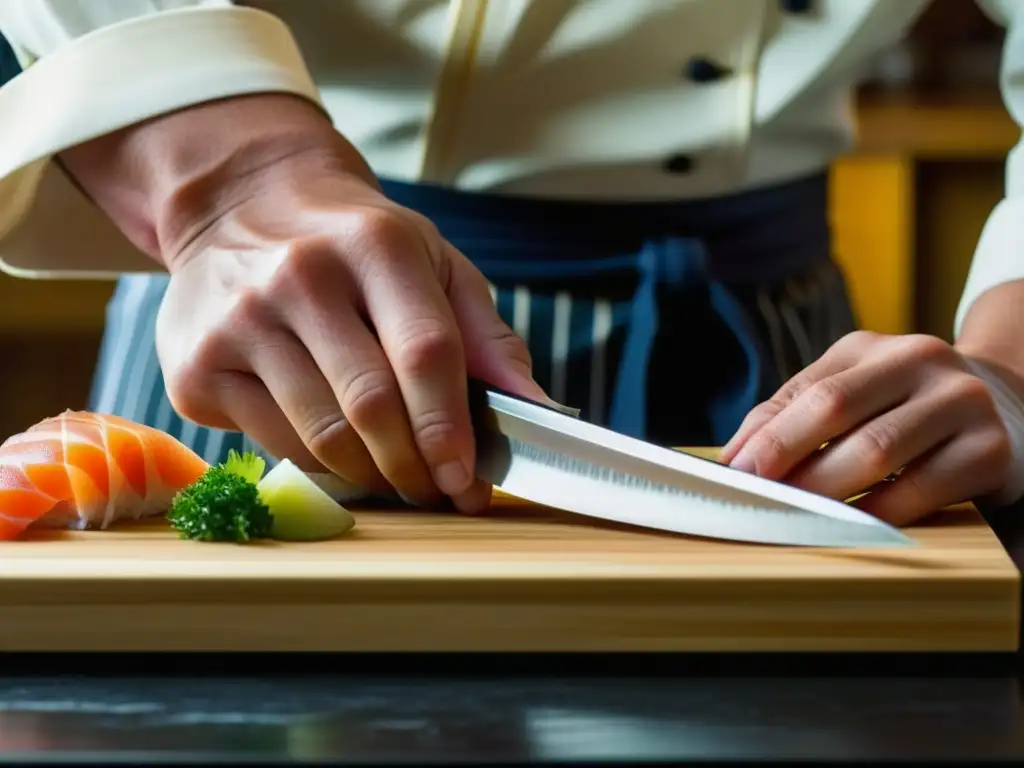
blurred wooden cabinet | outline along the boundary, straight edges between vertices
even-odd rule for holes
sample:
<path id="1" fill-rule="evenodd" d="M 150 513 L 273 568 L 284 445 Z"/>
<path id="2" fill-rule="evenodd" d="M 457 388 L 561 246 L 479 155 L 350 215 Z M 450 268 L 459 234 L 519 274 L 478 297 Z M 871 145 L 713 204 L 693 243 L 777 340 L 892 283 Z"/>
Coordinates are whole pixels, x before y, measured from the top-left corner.
<path id="1" fill-rule="evenodd" d="M 892 94 L 863 97 L 859 105 L 859 139 L 856 151 L 835 164 L 832 171 L 832 214 L 836 256 L 846 272 L 862 327 L 884 333 L 925 332 L 951 339 L 953 318 L 975 245 L 990 211 L 1002 196 L 1006 153 L 1019 140 L 1020 130 L 1008 114 L 997 93 L 938 95 Z"/>

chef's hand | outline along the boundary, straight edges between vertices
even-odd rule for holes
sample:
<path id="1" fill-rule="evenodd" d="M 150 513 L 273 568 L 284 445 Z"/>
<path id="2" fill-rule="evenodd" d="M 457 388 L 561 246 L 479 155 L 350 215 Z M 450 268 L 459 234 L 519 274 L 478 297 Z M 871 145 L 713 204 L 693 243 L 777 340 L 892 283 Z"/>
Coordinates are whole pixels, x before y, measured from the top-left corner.
<path id="1" fill-rule="evenodd" d="M 986 384 L 972 373 L 970 364 L 958 351 L 938 338 L 924 335 L 891 336 L 857 331 L 839 340 L 820 358 L 786 383 L 771 399 L 754 408 L 725 447 L 721 459 L 736 468 L 844 501 L 873 487 L 873 492 L 854 503 L 895 526 L 908 524 L 944 506 L 994 493 L 1007 483 L 1011 470 L 1011 448 L 1008 433 Z M 900 475 L 890 482 L 880 482 L 897 471 Z"/>
<path id="2" fill-rule="evenodd" d="M 546 397 L 532 376 L 525 344 L 499 319 L 484 278 L 424 217 L 385 198 L 361 157 L 314 107 L 291 97 L 259 96 L 198 107 L 130 130 L 116 145 L 65 160 L 119 225 L 168 268 L 171 278 L 157 322 L 157 347 L 170 401 L 181 415 L 208 427 L 245 431 L 276 456 L 290 457 L 306 470 L 329 470 L 368 490 L 396 490 L 412 501 L 430 505 L 446 494 L 463 510 L 476 511 L 488 503 L 490 487 L 474 479 L 475 449 L 466 394 L 467 373 L 529 397 Z M 100 160 L 120 165 L 120 176 L 96 167 Z M 149 228 L 137 222 L 153 211 Z M 132 208 L 131 192 L 144 202 Z"/>

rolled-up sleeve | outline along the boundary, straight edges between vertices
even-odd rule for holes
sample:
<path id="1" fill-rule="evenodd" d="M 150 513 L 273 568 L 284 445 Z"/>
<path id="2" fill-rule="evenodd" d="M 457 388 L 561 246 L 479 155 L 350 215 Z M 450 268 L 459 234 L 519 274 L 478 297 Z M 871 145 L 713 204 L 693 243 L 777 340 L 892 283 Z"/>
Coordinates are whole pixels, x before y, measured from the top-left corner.
<path id="1" fill-rule="evenodd" d="M 990 289 L 1007 282 L 1024 279 L 1024 140 L 1007 155 L 1005 195 L 989 216 L 977 245 L 964 290 L 956 313 L 954 334 L 959 337 L 966 314 L 978 297 Z M 1000 87 L 1006 107 L 1018 125 L 1024 126 L 1024 3 L 1019 0 L 979 0 L 979 4 L 995 20 L 1005 25 L 1007 29 L 1002 56 Z"/>
<path id="2" fill-rule="evenodd" d="M 129 271 L 156 269 L 156 265 L 136 250 L 73 186 L 52 160 L 58 153 L 77 144 L 179 109 L 220 98 L 262 92 L 287 92 L 319 102 L 317 91 L 289 29 L 279 18 L 263 11 L 235 6 L 225 0 L 17 0 L 0 3 L 0 32 L 13 49 L 23 71 L 0 88 L 0 270 L 27 277 L 110 277 Z"/>

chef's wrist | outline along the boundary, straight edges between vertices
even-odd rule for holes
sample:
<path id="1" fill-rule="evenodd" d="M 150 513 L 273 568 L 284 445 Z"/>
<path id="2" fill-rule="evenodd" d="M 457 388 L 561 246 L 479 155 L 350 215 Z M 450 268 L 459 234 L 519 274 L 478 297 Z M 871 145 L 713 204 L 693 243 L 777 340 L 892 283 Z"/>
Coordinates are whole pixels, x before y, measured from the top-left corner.
<path id="1" fill-rule="evenodd" d="M 374 184 L 373 174 L 357 150 L 334 128 L 329 119 L 315 104 L 291 95 L 263 94 L 210 102 L 172 113 L 67 150 L 61 157 L 65 167 L 83 189 L 135 245 L 169 268 L 197 235 L 257 190 L 270 187 L 302 165 L 356 175 Z"/>
<path id="2" fill-rule="evenodd" d="M 1024 382 L 1013 371 L 982 355 L 975 356 L 961 351 L 962 358 L 972 374 L 985 383 L 994 402 L 998 414 L 1004 426 L 1011 447 L 1011 462 L 1006 483 L 983 500 L 989 504 L 999 507 L 1011 505 L 1024 498 L 1024 396 Z"/>

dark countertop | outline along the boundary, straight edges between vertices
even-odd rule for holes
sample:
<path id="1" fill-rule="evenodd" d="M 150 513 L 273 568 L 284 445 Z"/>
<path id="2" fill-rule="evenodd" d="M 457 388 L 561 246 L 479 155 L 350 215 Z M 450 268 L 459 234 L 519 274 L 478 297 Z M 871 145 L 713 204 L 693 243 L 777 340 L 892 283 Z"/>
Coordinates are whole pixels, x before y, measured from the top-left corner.
<path id="1" fill-rule="evenodd" d="M 564 679 L 530 680 L 355 679 L 335 678 L 265 681 L 249 678 L 0 681 L 0 753 L 5 759 L 89 756 L 107 763 L 126 761 L 325 761 L 340 763 L 462 763 L 467 765 L 617 761 L 632 763 L 695 760 L 733 760 L 1024 759 L 1024 728 L 1016 681 L 1009 677 L 918 679 L 884 677 L 792 680 L 784 678 L 672 679 Z"/>
<path id="2" fill-rule="evenodd" d="M 884 760 L 947 760 L 1024 761 L 1024 713 L 1020 693 L 1021 654 L 1000 656 L 723 656 L 649 655 L 638 657 L 272 657 L 0 656 L 0 762 L 201 763 L 466 764 L 674 763 L 691 761 Z M 1019 568 L 1024 562 L 1024 510 L 984 511 Z"/>

